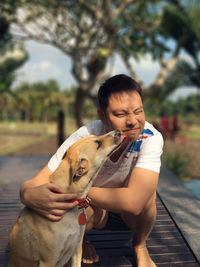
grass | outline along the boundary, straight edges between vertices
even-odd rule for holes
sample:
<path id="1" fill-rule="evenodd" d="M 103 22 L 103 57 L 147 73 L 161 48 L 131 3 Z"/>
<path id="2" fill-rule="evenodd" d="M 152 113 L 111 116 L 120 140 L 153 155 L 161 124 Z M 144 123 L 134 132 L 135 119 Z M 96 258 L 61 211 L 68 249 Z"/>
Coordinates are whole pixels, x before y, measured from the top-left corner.
<path id="1" fill-rule="evenodd" d="M 199 161 L 200 139 L 200 125 L 194 125 L 187 127 L 183 125 L 182 130 L 179 134 L 179 137 L 174 141 L 169 139 L 165 141 L 164 152 L 163 158 L 167 166 L 175 173 L 183 179 L 193 179 L 199 178 L 200 168 Z M 15 154 L 19 151 L 25 148 L 30 150 L 30 146 L 36 144 L 40 147 L 40 142 L 47 140 L 51 136 L 56 136 L 57 130 L 57 123 L 25 123 L 5 122 L 0 124 L 0 156 L 10 155 Z M 68 136 L 76 130 L 76 126 L 73 119 L 67 118 L 65 125 L 65 136 Z"/>
<path id="2" fill-rule="evenodd" d="M 52 135 L 56 134 L 56 124 L 54 123 L 41 123 L 35 122 L 37 123 L 21 122 L 2 122 L 4 123 L 0 123 L 0 134 L 7 134 L 11 135 L 12 134 L 16 134 L 21 135 L 19 134 L 26 135 Z"/>
<path id="3" fill-rule="evenodd" d="M 0 135 L 4 134 L 9 135 L 13 134 L 34 135 L 44 135 L 49 136 L 56 135 L 57 133 L 57 127 L 58 127 L 56 122 L 51 122 L 45 123 L 35 122 L 29 123 L 31 122 L 1 122 L 0 125 Z M 66 120 L 65 125 L 65 135 L 67 136 L 73 133 L 76 129 L 75 121 L 70 118 Z"/>
<path id="4" fill-rule="evenodd" d="M 178 134 L 174 141 L 169 139 L 165 140 L 164 151 L 162 158 L 165 165 L 176 175 L 183 180 L 199 179 L 200 177 L 199 155 L 200 145 L 200 125 L 191 125 L 189 126 L 182 126 L 182 130 Z"/>
<path id="5" fill-rule="evenodd" d="M 57 123 L 42 123 L 36 122 L 32 123 L 28 122 L 2 122 L 0 125 L 0 145 L 1 149 L 0 152 L 0 156 L 13 154 L 18 150 L 25 148 L 31 145 L 36 144 L 47 139 L 48 137 L 57 135 Z M 68 136 L 76 130 L 75 122 L 71 119 L 66 121 L 65 128 L 65 135 Z"/>
<path id="6" fill-rule="evenodd" d="M 200 126 L 192 125 L 194 126 L 189 127 L 189 129 L 184 129 L 179 133 L 182 135 L 186 137 L 186 138 L 195 139 L 200 139 Z"/>
<path id="7" fill-rule="evenodd" d="M 6 155 L 10 155 L 17 151 L 17 150 L 25 148 L 29 146 L 40 142 L 48 138 L 48 136 L 44 136 L 32 135 L 31 134 L 27 135 L 19 134 L 21 135 L 15 134 L 10 135 L 0 134 L 0 143 L 1 147 L 0 156 Z"/>

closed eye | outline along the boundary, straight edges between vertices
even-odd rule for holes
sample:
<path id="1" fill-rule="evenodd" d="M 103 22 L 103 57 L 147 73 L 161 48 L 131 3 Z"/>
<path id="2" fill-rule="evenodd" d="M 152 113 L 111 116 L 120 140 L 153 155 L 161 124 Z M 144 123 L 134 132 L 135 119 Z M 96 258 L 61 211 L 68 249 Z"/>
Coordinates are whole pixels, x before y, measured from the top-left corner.
<path id="1" fill-rule="evenodd" d="M 103 143 L 99 140 L 95 140 L 95 144 L 96 142 L 98 146 L 97 147 L 98 150 L 101 146 L 102 144 Z"/>

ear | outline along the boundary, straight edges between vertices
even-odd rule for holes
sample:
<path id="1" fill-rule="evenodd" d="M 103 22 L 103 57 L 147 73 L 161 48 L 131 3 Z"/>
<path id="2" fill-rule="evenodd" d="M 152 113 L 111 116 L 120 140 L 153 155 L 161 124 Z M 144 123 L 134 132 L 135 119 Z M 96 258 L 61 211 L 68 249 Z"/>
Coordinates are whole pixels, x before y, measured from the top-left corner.
<path id="1" fill-rule="evenodd" d="M 72 179 L 73 179 L 73 182 L 78 180 L 83 176 L 89 171 L 89 161 L 85 158 L 83 158 L 79 160 L 78 164 Z"/>
<path id="2" fill-rule="evenodd" d="M 62 160 L 66 157 L 67 153 L 67 151 L 66 151 L 63 156 L 62 159 Z"/>
<path id="3" fill-rule="evenodd" d="M 98 109 L 97 113 L 98 111 L 98 115 L 103 124 L 106 124 L 106 120 L 105 113 L 102 109 Z"/>

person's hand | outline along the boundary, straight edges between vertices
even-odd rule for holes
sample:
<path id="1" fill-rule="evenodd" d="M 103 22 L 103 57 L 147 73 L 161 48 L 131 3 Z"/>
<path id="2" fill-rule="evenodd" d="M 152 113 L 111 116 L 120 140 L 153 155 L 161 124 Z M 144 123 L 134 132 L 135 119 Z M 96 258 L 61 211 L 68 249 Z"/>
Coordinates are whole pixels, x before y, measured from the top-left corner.
<path id="1" fill-rule="evenodd" d="M 41 215 L 53 221 L 59 221 L 67 211 L 75 207 L 78 203 L 77 201 L 73 202 L 74 203 L 68 202 L 68 201 L 76 197 L 76 194 L 68 194 L 59 186 L 55 184 L 51 183 L 47 183 L 36 187 L 31 187 L 24 189 L 21 193 L 21 200 L 23 204 L 30 208 L 31 208 Z"/>

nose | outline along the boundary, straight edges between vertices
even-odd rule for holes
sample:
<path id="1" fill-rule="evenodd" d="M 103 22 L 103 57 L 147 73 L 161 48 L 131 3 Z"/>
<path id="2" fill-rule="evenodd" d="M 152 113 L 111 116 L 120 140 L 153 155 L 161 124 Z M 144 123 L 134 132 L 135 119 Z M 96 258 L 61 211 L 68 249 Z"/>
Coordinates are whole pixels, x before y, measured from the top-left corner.
<path id="1" fill-rule="evenodd" d="M 129 114 L 126 119 L 126 122 L 127 126 L 134 126 L 137 122 L 137 121 L 134 115 L 133 114 Z"/>

